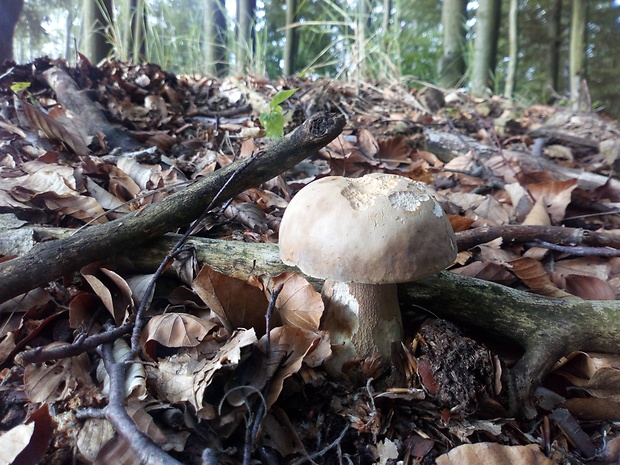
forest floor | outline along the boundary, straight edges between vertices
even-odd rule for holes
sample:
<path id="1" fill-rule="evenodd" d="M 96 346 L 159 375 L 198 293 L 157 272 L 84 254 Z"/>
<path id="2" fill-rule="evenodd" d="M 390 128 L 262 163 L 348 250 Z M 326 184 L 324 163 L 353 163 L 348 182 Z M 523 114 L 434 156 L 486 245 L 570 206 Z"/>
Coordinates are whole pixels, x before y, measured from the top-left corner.
<path id="1" fill-rule="evenodd" d="M 620 352 L 613 338 L 620 286 L 620 125 L 604 115 L 545 105 L 521 107 L 499 97 L 475 100 L 463 92 L 358 84 L 328 80 L 313 82 L 294 78 L 272 82 L 256 77 L 212 79 L 195 76 L 176 77 L 152 64 L 137 66 L 108 61 L 96 68 L 84 60 L 75 69 L 43 58 L 31 64 L 0 68 L 0 258 L 0 267 L 55 239 L 103 225 L 136 213 L 239 160 L 252 158 L 270 145 L 258 120 L 278 90 L 299 89 L 282 104 L 288 133 L 318 111 L 344 115 L 347 124 L 339 136 L 297 166 L 212 207 L 191 234 L 256 247 L 276 244 L 283 211 L 297 191 L 314 180 L 331 175 L 356 177 L 375 172 L 394 173 L 432 185 L 458 236 L 460 253 L 448 272 L 458 274 L 475 288 L 483 280 L 513 289 L 517 296 L 539 294 L 553 303 L 590 301 L 608 317 L 593 317 L 586 341 L 564 335 L 565 350 L 554 348 L 527 390 L 529 410 L 512 404 L 506 378 L 524 353 L 519 329 L 491 331 L 474 318 L 468 322 L 437 319 L 443 309 L 402 299 L 406 339 L 387 366 L 374 358 L 352 361 L 343 378 L 329 375 L 322 366 L 330 353 L 329 336 L 319 327 L 323 309 L 320 295 L 302 275 L 288 271 L 278 276 L 234 273 L 234 268 L 207 266 L 187 247 L 159 279 L 154 294 L 145 291 L 162 256 L 144 244 L 122 243 L 74 273 L 71 268 L 24 294 L 12 295 L 0 303 L 0 463 L 40 464 L 83 463 L 138 464 L 132 428 L 108 422 L 124 415 L 105 406 L 115 401 L 163 452 L 156 463 L 180 463 L 458 464 L 620 464 Z M 94 111 L 72 103 L 72 95 L 49 76 L 58 65 L 97 105 Z M 125 367 L 134 315 L 141 302 L 149 303 L 136 362 Z M 125 403 L 114 398 L 114 366 L 121 366 Z M 37 282 L 34 269 L 23 269 L 18 276 Z M 536 330 L 553 339 L 556 324 Z M 185 233 L 189 224 L 183 223 L 168 232 Z M 597 241 L 577 241 L 576 230 Z M 91 339 L 119 328 L 113 338 Z M 136 266 L 135 255 L 152 261 Z M 552 316 L 562 328 L 564 314 Z M 230 266 L 240 258 L 229 252 Z"/>

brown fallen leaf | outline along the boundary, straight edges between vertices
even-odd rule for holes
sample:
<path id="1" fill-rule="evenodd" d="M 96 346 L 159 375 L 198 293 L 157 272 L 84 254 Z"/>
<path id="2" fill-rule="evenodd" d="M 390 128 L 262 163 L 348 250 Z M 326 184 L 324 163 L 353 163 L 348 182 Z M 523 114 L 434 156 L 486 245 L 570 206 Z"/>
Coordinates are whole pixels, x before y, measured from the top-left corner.
<path id="1" fill-rule="evenodd" d="M 90 367 L 89 357 L 85 352 L 77 356 L 61 359 L 40 365 L 32 363 L 27 366 L 24 371 L 24 387 L 29 400 L 34 403 L 46 403 L 51 404 L 56 401 L 65 399 L 72 395 L 77 388 L 79 382 L 83 385 L 90 385 L 93 381 L 89 373 Z M 45 348 L 49 348 L 66 345 L 65 343 L 55 342 Z"/>
<path id="2" fill-rule="evenodd" d="M 117 326 L 122 325 L 129 316 L 129 312 L 133 307 L 132 291 L 126 281 L 117 273 L 108 269 L 101 267 L 97 264 L 90 264 L 80 270 L 80 272 L 115 320 Z"/>
<path id="3" fill-rule="evenodd" d="M 254 328 L 257 334 L 262 336 L 265 332 L 265 318 L 268 302 L 262 290 L 248 282 L 225 275 L 205 266 L 201 270 L 192 283 L 192 288 L 196 293 L 220 319 L 225 328 L 231 333 L 238 328 Z"/>
<path id="4" fill-rule="evenodd" d="M 42 404 L 44 405 L 32 413 L 26 423 L 15 427 L 0 436 L 0 463 L 5 464 L 34 465 L 38 464 L 44 457 L 47 450 L 53 432 L 52 419 L 49 412 L 49 408 L 47 404 Z"/>
<path id="5" fill-rule="evenodd" d="M 466 444 L 458 446 L 446 454 L 439 456 L 436 460 L 436 465 L 504 465 L 508 464 L 519 465 L 557 465 L 555 462 L 547 458 L 536 445 L 520 446 L 507 446 L 494 443 L 478 443 L 476 444 Z"/>
<path id="6" fill-rule="evenodd" d="M 209 332 L 217 326 L 214 322 L 208 321 L 186 313 L 167 313 L 155 316 L 149 320 L 142 332 L 140 344 L 145 352 L 154 360 L 156 357 L 157 343 L 165 347 L 177 348 L 182 347 L 195 347 L 204 339 Z"/>
<path id="7" fill-rule="evenodd" d="M 318 331 L 321 317 L 324 311 L 324 305 L 321 296 L 304 277 L 296 273 L 286 272 L 274 277 L 268 277 L 265 284 L 266 288 L 271 292 L 276 288 L 281 285 L 283 286 L 276 300 L 276 307 L 281 317 L 283 324 L 301 329 L 307 331 Z"/>
<path id="8" fill-rule="evenodd" d="M 562 298 L 578 298 L 571 294 L 562 290 L 552 283 L 550 278 L 541 263 L 531 258 L 524 257 L 508 263 L 508 267 L 512 270 L 514 274 L 518 277 L 535 293 L 549 297 Z"/>

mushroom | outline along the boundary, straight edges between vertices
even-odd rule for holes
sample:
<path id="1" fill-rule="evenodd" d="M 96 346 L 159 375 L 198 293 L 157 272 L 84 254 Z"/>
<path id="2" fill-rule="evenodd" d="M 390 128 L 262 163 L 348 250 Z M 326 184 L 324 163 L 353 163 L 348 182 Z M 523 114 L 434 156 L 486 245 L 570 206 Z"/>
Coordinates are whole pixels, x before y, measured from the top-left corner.
<path id="1" fill-rule="evenodd" d="M 284 214 L 279 231 L 279 247 L 281 259 L 288 265 L 294 265 L 309 276 L 326 279 L 322 293 L 326 306 L 322 328 L 330 333 L 333 355 L 329 362 L 332 371 L 340 371 L 343 363 L 357 356 L 366 357 L 377 351 L 385 362 L 390 359 L 392 342 L 402 340 L 403 332 L 396 283 L 414 281 L 436 273 L 448 267 L 454 260 L 457 252 L 454 232 L 444 211 L 423 183 L 392 174 L 374 173 L 359 178 L 327 177 L 313 182 L 299 191 L 289 204 Z"/>

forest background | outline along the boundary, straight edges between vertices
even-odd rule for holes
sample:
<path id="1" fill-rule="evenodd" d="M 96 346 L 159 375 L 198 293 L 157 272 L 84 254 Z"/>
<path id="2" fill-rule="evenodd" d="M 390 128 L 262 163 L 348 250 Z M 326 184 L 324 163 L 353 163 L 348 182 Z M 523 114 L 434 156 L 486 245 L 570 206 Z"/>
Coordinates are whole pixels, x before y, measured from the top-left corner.
<path id="1" fill-rule="evenodd" d="M 14 53 L 16 61 L 24 63 L 43 55 L 62 57 L 74 64 L 77 49 L 95 63 L 107 55 L 125 61 L 158 63 L 165 70 L 181 74 L 224 75 L 230 73 L 259 75 L 274 79 L 280 76 L 298 75 L 312 79 L 330 77 L 387 84 L 398 83 L 415 86 L 430 83 L 446 88 L 465 87 L 477 96 L 487 93 L 502 94 L 524 105 L 555 102 L 572 105 L 573 109 L 598 109 L 617 117 L 620 113 L 620 46 L 620 3 L 616 0 L 475 1 L 453 0 L 346 0 L 264 0 L 85 0 L 79 3 L 66 0 L 27 1 L 15 35 Z"/>

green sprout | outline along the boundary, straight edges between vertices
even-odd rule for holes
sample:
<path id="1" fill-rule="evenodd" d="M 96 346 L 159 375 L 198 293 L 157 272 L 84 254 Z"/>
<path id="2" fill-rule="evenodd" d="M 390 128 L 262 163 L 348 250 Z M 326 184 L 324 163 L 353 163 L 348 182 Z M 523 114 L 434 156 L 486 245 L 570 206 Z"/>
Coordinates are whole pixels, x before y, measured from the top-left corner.
<path id="1" fill-rule="evenodd" d="M 14 82 L 11 86 L 11 90 L 15 92 L 20 92 L 30 87 L 31 83 L 29 82 Z"/>
<path id="2" fill-rule="evenodd" d="M 269 105 L 270 111 L 267 113 L 262 113 L 258 119 L 265 129 L 265 135 L 270 138 L 276 139 L 282 137 L 284 133 L 284 119 L 281 104 L 293 95 L 298 89 L 293 89 L 281 91 L 274 96 Z"/>

